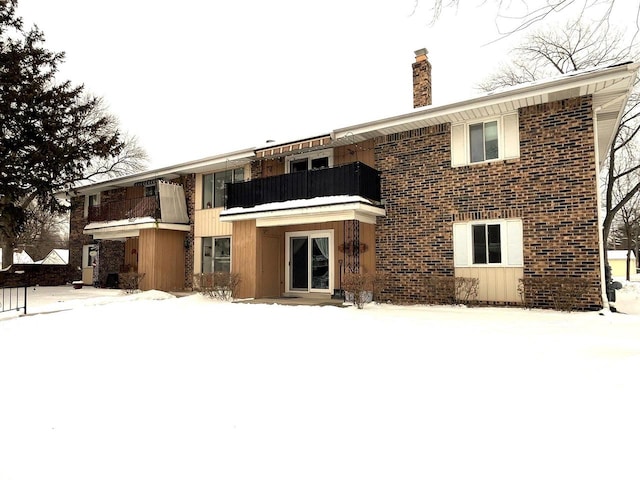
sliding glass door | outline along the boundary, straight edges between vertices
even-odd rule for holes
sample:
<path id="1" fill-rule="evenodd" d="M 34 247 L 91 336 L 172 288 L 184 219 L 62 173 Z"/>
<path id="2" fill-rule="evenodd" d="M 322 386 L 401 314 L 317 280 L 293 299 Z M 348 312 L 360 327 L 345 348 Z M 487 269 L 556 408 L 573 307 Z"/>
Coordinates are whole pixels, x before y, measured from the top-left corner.
<path id="1" fill-rule="evenodd" d="M 293 292 L 314 292 L 331 293 L 332 281 L 331 275 L 333 231 L 316 231 L 314 232 L 292 232 L 287 234 L 287 290 Z"/>

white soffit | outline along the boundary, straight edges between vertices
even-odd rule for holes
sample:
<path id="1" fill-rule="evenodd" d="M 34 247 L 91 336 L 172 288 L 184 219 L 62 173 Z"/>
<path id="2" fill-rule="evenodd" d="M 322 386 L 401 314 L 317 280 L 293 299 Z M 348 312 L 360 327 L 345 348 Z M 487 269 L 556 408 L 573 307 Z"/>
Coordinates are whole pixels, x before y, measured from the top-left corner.
<path id="1" fill-rule="evenodd" d="M 227 222 L 250 220 L 256 220 L 256 227 L 268 227 L 306 224 L 322 222 L 353 220 L 358 220 L 365 223 L 376 224 L 376 217 L 385 216 L 384 208 L 358 202 L 350 203 L 296 208 L 265 211 L 248 211 L 244 213 L 240 212 L 232 214 L 221 214 L 220 221 Z"/>

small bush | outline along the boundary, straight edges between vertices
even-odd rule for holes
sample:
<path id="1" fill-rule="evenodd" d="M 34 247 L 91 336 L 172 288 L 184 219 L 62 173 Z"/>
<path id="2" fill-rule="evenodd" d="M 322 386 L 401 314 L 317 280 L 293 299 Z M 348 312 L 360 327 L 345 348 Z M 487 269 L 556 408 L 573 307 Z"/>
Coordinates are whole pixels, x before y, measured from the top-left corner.
<path id="1" fill-rule="evenodd" d="M 349 299 L 357 308 L 362 309 L 365 304 L 378 296 L 386 281 L 386 275 L 379 273 L 347 273 L 342 280 L 342 286 L 345 293 L 345 300 Z"/>
<path id="2" fill-rule="evenodd" d="M 145 277 L 145 273 L 130 272 L 119 274 L 118 282 L 120 287 L 128 294 L 134 293 L 139 290 L 139 285 L 141 280 Z"/>
<path id="3" fill-rule="evenodd" d="M 545 308 L 551 308 L 562 311 L 571 311 L 584 310 L 586 303 L 585 299 L 591 287 L 591 283 L 581 278 L 573 277 L 551 276 L 544 276 L 540 277 L 528 277 L 519 280 L 518 291 L 522 299 L 524 305 L 528 308 L 540 307 Z"/>
<path id="4" fill-rule="evenodd" d="M 202 294 L 218 300 L 229 301 L 235 298 L 240 281 L 240 277 L 238 273 L 218 272 L 202 273 L 194 275 L 194 289 L 198 291 Z"/>
<path id="5" fill-rule="evenodd" d="M 475 302 L 478 292 L 479 279 L 467 277 L 439 276 L 433 275 L 425 278 L 426 294 L 428 303 L 433 304 L 455 305 L 456 304 L 469 304 Z"/>
<path id="6" fill-rule="evenodd" d="M 467 304 L 475 303 L 478 294 L 479 278 L 461 277 L 455 277 L 455 296 L 457 303 L 468 305 Z"/>

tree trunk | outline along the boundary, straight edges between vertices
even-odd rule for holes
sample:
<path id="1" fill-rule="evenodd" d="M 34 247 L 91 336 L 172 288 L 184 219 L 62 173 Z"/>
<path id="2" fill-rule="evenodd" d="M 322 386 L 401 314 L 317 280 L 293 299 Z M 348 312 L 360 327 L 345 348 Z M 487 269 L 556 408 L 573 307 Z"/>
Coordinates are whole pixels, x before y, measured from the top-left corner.
<path id="1" fill-rule="evenodd" d="M 3 235 L 0 238 L 0 248 L 2 248 L 2 269 L 8 268 L 13 262 L 13 257 L 14 239 L 10 239 Z"/>

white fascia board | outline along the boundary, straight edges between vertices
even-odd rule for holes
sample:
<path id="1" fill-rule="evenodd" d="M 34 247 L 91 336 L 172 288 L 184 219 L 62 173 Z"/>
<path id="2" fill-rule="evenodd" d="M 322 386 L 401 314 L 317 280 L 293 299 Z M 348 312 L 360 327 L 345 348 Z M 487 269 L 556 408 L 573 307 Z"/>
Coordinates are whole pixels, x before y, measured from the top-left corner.
<path id="1" fill-rule="evenodd" d="M 543 82 L 522 85 L 487 95 L 442 106 L 430 106 L 402 115 L 334 130 L 333 135 L 334 141 L 350 135 L 356 136 L 375 131 L 382 131 L 403 125 L 407 123 L 424 121 L 437 117 L 446 117 L 463 111 L 484 108 L 504 103 L 515 102 L 531 97 L 540 97 L 543 104 L 550 94 L 565 90 L 578 88 L 582 89 L 594 84 L 634 76 L 640 66 L 640 62 L 597 70 L 579 74 L 571 74 Z"/>

